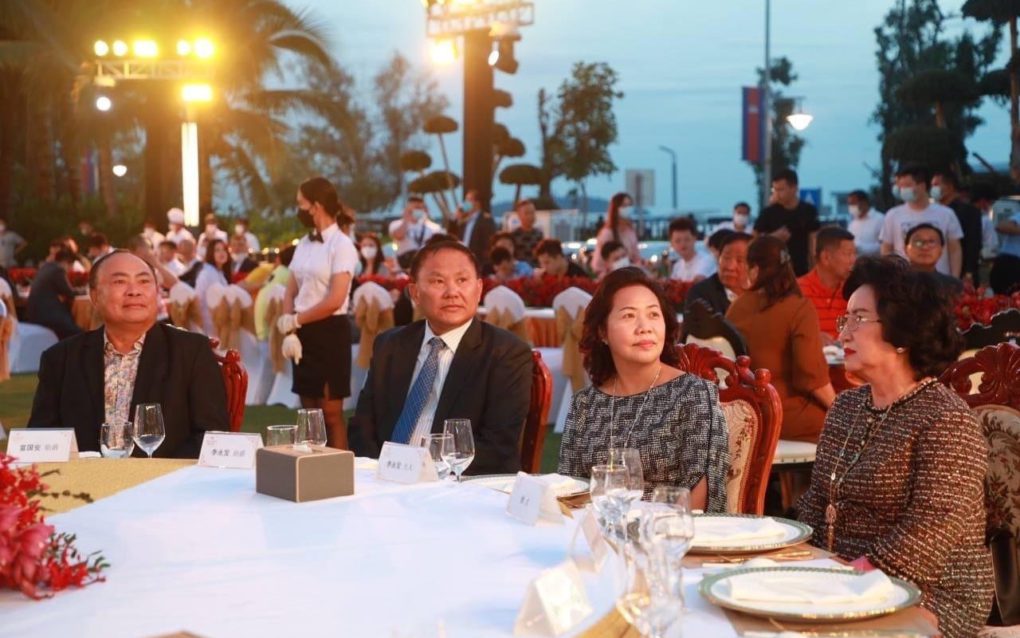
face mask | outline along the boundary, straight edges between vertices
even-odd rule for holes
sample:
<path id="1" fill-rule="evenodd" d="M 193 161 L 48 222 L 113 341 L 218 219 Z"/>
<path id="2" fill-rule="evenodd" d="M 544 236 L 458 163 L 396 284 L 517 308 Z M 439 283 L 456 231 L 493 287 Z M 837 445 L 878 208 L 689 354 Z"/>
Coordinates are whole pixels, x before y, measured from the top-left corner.
<path id="1" fill-rule="evenodd" d="M 942 195 L 942 190 L 941 186 L 932 186 L 930 193 L 930 198 L 937 201 L 941 199 Z"/>
<path id="2" fill-rule="evenodd" d="M 238 224 L 234 226 L 234 231 L 236 235 L 244 235 L 245 233 L 245 227 L 242 225 Z"/>
<path id="3" fill-rule="evenodd" d="M 416 222 L 420 221 L 424 217 L 424 212 L 420 209 L 415 209 L 411 211 L 412 219 Z"/>
<path id="4" fill-rule="evenodd" d="M 613 262 L 612 270 L 616 270 L 630 266 L 631 264 L 629 257 L 625 257 Z"/>
<path id="5" fill-rule="evenodd" d="M 297 212 L 297 216 L 298 220 L 304 227 L 309 228 L 314 228 L 314 221 L 311 212 L 308 210 L 299 208 Z"/>
<path id="6" fill-rule="evenodd" d="M 466 200 L 461 205 L 463 211 L 468 212 L 473 211 L 473 205 L 470 201 Z"/>
<path id="7" fill-rule="evenodd" d="M 900 199 L 906 203 L 910 203 L 916 201 L 916 195 L 915 191 L 913 187 L 904 187 L 899 189 L 899 195 Z"/>
<path id="8" fill-rule="evenodd" d="M 733 220 L 735 225 L 744 226 L 748 225 L 749 219 L 749 215 L 741 214 L 734 214 Z"/>
<path id="9" fill-rule="evenodd" d="M 848 211 L 850 215 L 853 219 L 858 219 L 861 215 L 860 209 L 858 205 L 848 205 Z"/>
<path id="10" fill-rule="evenodd" d="M 621 207 L 619 210 L 620 216 L 623 218 L 628 218 L 632 216 L 633 210 L 633 206 L 628 206 L 626 207 Z"/>
<path id="11" fill-rule="evenodd" d="M 205 230 L 206 234 L 210 236 L 215 234 L 217 230 L 217 226 L 214 224 L 207 224 L 205 228 Z"/>
<path id="12" fill-rule="evenodd" d="M 900 194 L 900 190 L 898 186 L 897 185 L 893 185 L 891 189 L 891 193 L 894 199 L 901 199 Z"/>
<path id="13" fill-rule="evenodd" d="M 373 260 L 377 255 L 377 248 L 372 245 L 366 245 L 361 248 L 361 255 L 368 261 Z"/>

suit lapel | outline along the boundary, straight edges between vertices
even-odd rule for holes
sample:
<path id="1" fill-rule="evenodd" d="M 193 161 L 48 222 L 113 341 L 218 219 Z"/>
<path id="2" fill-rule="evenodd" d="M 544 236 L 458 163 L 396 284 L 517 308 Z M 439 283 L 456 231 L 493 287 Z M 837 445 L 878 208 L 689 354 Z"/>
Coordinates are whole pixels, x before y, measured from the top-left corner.
<path id="1" fill-rule="evenodd" d="M 92 420 L 96 425 L 97 432 L 99 425 L 105 421 L 105 392 L 104 335 L 104 330 L 100 328 L 89 333 L 86 337 L 83 348 L 82 365 L 82 376 L 92 408 Z"/>
<path id="2" fill-rule="evenodd" d="M 443 424 L 453 407 L 463 387 L 468 381 L 471 375 L 484 368 L 480 350 L 482 331 L 481 321 L 475 318 L 466 332 L 458 347 L 445 380 L 435 413 L 432 426 L 432 432 L 442 432 Z"/>
<path id="3" fill-rule="evenodd" d="M 163 331 L 167 329 L 157 322 L 147 333 L 139 360 L 136 378 L 132 396 L 131 415 L 133 419 L 134 407 L 140 403 L 161 403 L 168 367 L 168 352 L 166 336 Z"/>

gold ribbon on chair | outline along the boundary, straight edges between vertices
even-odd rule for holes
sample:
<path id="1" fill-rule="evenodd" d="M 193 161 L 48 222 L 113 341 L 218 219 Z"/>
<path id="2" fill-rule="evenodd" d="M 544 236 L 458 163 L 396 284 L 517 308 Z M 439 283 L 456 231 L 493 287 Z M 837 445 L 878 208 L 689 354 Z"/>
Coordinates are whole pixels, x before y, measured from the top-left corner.
<path id="1" fill-rule="evenodd" d="M 225 298 L 213 312 L 213 321 L 217 328 L 217 335 L 220 341 L 220 347 L 224 350 L 238 350 L 240 346 L 240 332 L 242 328 L 254 332 L 254 324 L 253 311 L 252 307 L 244 308 L 238 299 L 231 301 Z"/>
<path id="2" fill-rule="evenodd" d="M 193 330 L 202 324 L 200 312 L 196 298 L 192 298 L 183 304 L 176 302 L 169 302 L 167 309 L 173 325 L 188 330 Z"/>
<path id="3" fill-rule="evenodd" d="M 586 386 L 587 379 L 583 364 L 583 359 L 579 350 L 579 342 L 583 333 L 583 326 L 585 314 L 585 309 L 581 308 L 576 316 L 571 316 L 566 308 L 560 307 L 555 310 L 557 337 L 562 345 L 562 367 L 564 375 L 570 379 L 573 391 L 577 392 Z"/>
<path id="4" fill-rule="evenodd" d="M 369 368 L 373 351 L 375 339 L 380 333 L 393 327 L 395 322 L 392 308 L 380 311 L 376 299 L 362 300 L 355 309 L 355 321 L 360 330 L 360 343 L 356 364 L 363 369 Z"/>
<path id="5" fill-rule="evenodd" d="M 229 302 L 226 298 L 222 298 L 218 305 L 209 309 L 215 335 L 219 342 L 219 349 L 226 350 L 234 347 L 231 341 L 230 329 L 231 325 L 231 307 Z"/>
<path id="6" fill-rule="evenodd" d="M 485 317 L 485 321 L 497 327 L 503 328 L 513 333 L 527 343 L 531 345 L 531 339 L 528 333 L 525 317 L 518 321 L 514 321 L 512 313 L 508 310 L 493 308 L 488 311 Z"/>
<path id="7" fill-rule="evenodd" d="M 10 363 L 9 359 L 10 343 L 12 339 L 15 323 L 14 316 L 6 315 L 0 319 L 0 382 L 10 379 Z M 4 300 L 0 298 L 0 304 L 4 304 Z"/>
<path id="8" fill-rule="evenodd" d="M 268 327 L 268 343 L 269 355 L 274 373 L 275 375 L 284 371 L 285 359 L 282 352 L 282 346 L 284 335 L 277 329 L 276 322 L 282 311 L 282 300 L 273 298 L 268 302 L 265 314 L 265 320 Z"/>
<path id="9" fill-rule="evenodd" d="M 234 304 L 239 315 L 239 329 L 255 334 L 254 313 L 254 304 L 249 304 L 247 307 L 243 306 L 241 300 L 235 300 Z"/>

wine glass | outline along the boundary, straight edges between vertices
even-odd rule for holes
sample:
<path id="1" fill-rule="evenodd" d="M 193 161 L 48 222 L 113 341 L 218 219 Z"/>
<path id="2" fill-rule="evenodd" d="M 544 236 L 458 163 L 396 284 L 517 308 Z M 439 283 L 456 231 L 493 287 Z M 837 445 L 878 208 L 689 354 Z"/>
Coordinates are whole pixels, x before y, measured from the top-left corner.
<path id="1" fill-rule="evenodd" d="M 694 521 L 690 507 L 690 491 L 685 488 L 658 485 L 653 492 L 651 504 L 642 517 L 641 530 L 641 539 L 647 555 L 649 578 L 649 583 L 655 583 L 664 596 L 677 599 L 683 608 L 682 582 L 682 560 L 688 551 L 694 535 Z"/>
<path id="2" fill-rule="evenodd" d="M 323 411 L 320 409 L 299 409 L 297 412 L 297 442 L 307 446 L 323 446 L 327 444 L 327 439 Z"/>
<path id="3" fill-rule="evenodd" d="M 449 475 L 451 468 L 444 458 L 448 452 L 454 445 L 454 440 L 452 435 L 448 433 L 438 433 L 423 436 L 420 441 L 420 446 L 429 450 L 432 459 L 439 479 L 443 480 Z"/>
<path id="4" fill-rule="evenodd" d="M 165 430 L 161 406 L 157 403 L 150 403 L 146 404 L 138 404 L 136 408 L 133 435 L 134 442 L 151 458 L 155 450 L 160 447 L 165 438 Z"/>
<path id="5" fill-rule="evenodd" d="M 122 458 L 129 457 L 132 453 L 135 445 L 132 438 L 133 428 L 131 422 L 110 422 L 101 424 L 100 445 L 102 456 L 109 458 Z"/>
<path id="6" fill-rule="evenodd" d="M 594 465 L 591 470 L 590 493 L 592 503 L 596 510 L 607 523 L 613 535 L 620 535 L 616 530 L 625 514 L 629 496 L 628 492 L 629 476 L 626 468 L 619 465 Z"/>
<path id="7" fill-rule="evenodd" d="M 471 463 L 475 455 L 475 448 L 470 419 L 445 419 L 444 424 L 444 433 L 452 435 L 453 444 L 443 455 L 443 459 L 448 463 L 455 474 L 457 482 L 461 482 L 461 475 Z"/>
<path id="8" fill-rule="evenodd" d="M 266 428 L 266 447 L 294 445 L 297 440 L 297 425 L 271 425 Z"/>
<path id="9" fill-rule="evenodd" d="M 643 469 L 639 450 L 635 448 L 610 448 L 609 453 L 608 466 L 622 466 L 626 468 L 628 477 L 627 508 L 636 501 L 640 500 L 643 495 L 644 484 Z"/>

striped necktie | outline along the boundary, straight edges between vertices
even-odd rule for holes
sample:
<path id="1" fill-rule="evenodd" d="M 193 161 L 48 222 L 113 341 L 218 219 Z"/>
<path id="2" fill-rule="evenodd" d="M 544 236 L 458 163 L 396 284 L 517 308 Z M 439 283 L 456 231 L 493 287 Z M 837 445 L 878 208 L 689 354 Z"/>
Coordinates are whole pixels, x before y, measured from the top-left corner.
<path id="1" fill-rule="evenodd" d="M 429 342 L 430 350 L 427 357 L 412 386 L 394 429 L 391 440 L 398 443 L 410 443 L 410 439 L 423 410 L 428 401 L 438 371 L 440 354 L 446 346 L 442 339 L 434 336 Z"/>

